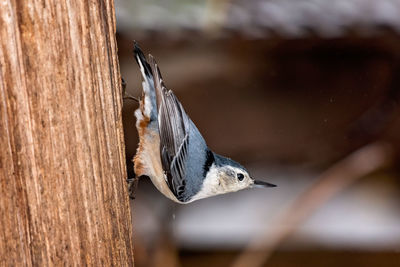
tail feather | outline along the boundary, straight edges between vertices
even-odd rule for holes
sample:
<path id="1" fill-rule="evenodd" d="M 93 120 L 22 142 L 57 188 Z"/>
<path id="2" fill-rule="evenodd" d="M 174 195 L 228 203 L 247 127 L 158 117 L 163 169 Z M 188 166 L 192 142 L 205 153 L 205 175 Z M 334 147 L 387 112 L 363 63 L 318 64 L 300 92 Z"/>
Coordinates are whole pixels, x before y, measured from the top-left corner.
<path id="1" fill-rule="evenodd" d="M 135 58 L 137 62 L 140 67 L 141 71 L 142 74 L 144 79 L 153 79 L 153 75 L 152 70 L 144 55 L 137 42 L 135 40 L 134 43 L 134 50 L 133 50 Z"/>
<path id="2" fill-rule="evenodd" d="M 134 43 L 134 56 L 140 68 L 143 78 L 142 86 L 143 88 L 142 95 L 142 99 L 140 103 L 140 108 L 141 112 L 145 117 L 149 118 L 150 122 L 157 121 L 157 109 L 156 94 L 154 86 L 153 76 L 153 72 L 142 51 L 136 41 Z"/>
<path id="3" fill-rule="evenodd" d="M 149 57 L 149 59 L 150 65 L 154 75 L 153 81 L 154 81 L 156 95 L 157 111 L 158 111 L 162 102 L 162 90 L 166 90 L 164 83 L 162 79 L 161 73 L 155 60 L 151 54 Z"/>

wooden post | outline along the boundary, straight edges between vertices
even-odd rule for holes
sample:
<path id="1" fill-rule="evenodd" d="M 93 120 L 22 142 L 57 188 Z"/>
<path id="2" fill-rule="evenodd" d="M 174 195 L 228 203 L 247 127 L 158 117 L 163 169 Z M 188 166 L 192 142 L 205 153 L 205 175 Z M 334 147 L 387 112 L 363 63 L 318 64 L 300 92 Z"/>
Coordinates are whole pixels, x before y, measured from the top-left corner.
<path id="1" fill-rule="evenodd" d="M 122 105 L 119 66 L 116 51 L 114 6 L 112 0 L 0 0 L 0 203 L 0 266 L 19 266 L 86 265 L 103 266 L 118 265 L 133 266 L 132 230 L 128 197 L 125 180 L 126 175 L 121 112 Z"/>

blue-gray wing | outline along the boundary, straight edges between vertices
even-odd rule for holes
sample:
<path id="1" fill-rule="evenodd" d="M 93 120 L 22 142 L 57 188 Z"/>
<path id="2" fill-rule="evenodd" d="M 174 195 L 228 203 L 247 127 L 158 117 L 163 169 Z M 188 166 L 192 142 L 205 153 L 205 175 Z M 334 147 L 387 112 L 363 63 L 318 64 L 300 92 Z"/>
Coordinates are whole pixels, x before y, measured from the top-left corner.
<path id="1" fill-rule="evenodd" d="M 158 67 L 153 57 L 150 55 L 149 62 L 152 69 L 156 94 L 160 140 L 160 153 L 163 169 L 166 175 L 166 181 L 169 187 L 178 200 L 184 201 L 184 194 L 186 182 L 186 162 L 188 157 L 188 153 L 190 126 L 190 120 L 188 116 L 185 112 L 181 104 L 171 90 L 169 90 L 165 87 Z"/>

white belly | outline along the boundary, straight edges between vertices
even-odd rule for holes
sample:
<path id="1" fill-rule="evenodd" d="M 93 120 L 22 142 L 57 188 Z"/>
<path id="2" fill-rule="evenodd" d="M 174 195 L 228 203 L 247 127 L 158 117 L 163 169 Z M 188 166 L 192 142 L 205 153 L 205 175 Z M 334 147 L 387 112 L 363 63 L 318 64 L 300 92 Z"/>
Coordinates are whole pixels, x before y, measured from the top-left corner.
<path id="1" fill-rule="evenodd" d="M 181 203 L 175 196 L 169 188 L 167 184 L 161 162 L 160 153 L 160 138 L 157 130 L 153 130 L 144 123 L 140 123 L 139 119 L 142 119 L 136 114 L 135 114 L 138 120 L 137 126 L 139 135 L 139 145 L 136 154 L 134 158 L 135 174 L 139 177 L 144 175 L 149 177 L 157 189 L 163 194 L 167 197 L 176 202 Z"/>

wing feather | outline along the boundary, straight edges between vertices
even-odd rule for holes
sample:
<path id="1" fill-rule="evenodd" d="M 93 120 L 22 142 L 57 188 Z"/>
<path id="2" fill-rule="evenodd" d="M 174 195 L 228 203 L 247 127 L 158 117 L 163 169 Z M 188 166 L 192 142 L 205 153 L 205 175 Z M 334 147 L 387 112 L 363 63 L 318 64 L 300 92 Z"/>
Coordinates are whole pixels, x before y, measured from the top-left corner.
<path id="1" fill-rule="evenodd" d="M 181 104 L 172 91 L 166 88 L 163 81 L 157 64 L 152 56 L 150 54 L 149 61 L 153 74 L 156 93 L 157 103 L 158 119 L 160 138 L 160 150 L 162 166 L 166 176 L 166 181 L 170 189 L 179 200 L 183 201 L 184 199 L 186 171 L 186 161 L 188 158 L 188 152 L 190 120 L 188 116 L 185 112 Z"/>

